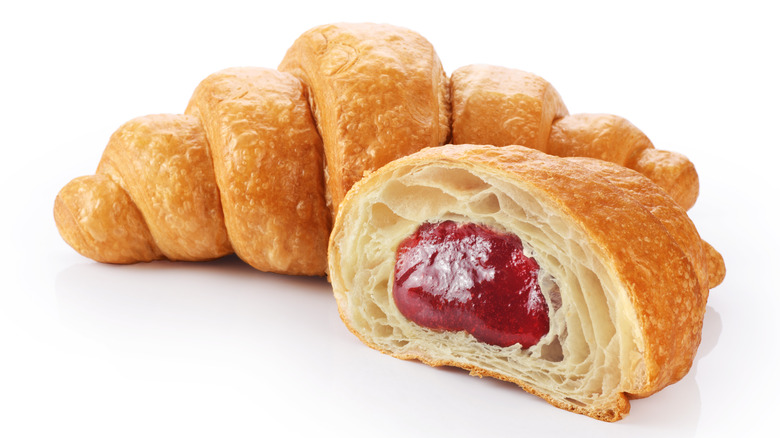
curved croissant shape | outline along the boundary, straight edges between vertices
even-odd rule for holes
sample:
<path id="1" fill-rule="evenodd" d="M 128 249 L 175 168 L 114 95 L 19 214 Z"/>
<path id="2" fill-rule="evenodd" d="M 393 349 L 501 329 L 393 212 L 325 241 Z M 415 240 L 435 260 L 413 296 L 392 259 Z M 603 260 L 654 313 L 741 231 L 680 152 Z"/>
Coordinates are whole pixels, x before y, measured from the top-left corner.
<path id="1" fill-rule="evenodd" d="M 698 176 L 692 162 L 679 153 L 655 149 L 648 137 L 635 126 L 622 117 L 606 114 L 578 114 L 570 115 L 559 94 L 547 81 L 536 75 L 520 70 L 488 65 L 470 65 L 458 69 L 452 73 L 452 142 L 456 144 L 474 143 L 500 146 L 522 145 L 561 157 L 590 157 L 612 162 L 638 171 L 660 185 L 687 211 L 694 205 L 699 191 Z"/>
<path id="2" fill-rule="evenodd" d="M 185 115 L 153 115 L 137 118 L 123 125 L 111 136 L 95 175 L 76 179 L 64 187 L 56 197 L 54 215 L 63 238 L 80 253 L 101 262 L 124 263 L 162 259 L 195 261 L 213 259 L 235 251 L 243 260 L 260 270 L 319 276 L 325 271 L 327 238 L 330 228 L 330 215 L 324 200 L 321 141 L 311 116 L 303 85 L 293 76 L 273 70 L 258 68 L 234 68 L 207 77 L 196 89 Z"/>
<path id="3" fill-rule="evenodd" d="M 341 316 L 350 330 L 369 346 L 401 359 L 417 359 L 432 366 L 453 365 L 476 374 L 514 382 L 558 407 L 606 421 L 617 421 L 629 411 L 628 399 L 649 396 L 687 374 L 701 338 L 702 322 L 709 290 L 723 280 L 723 262 L 718 253 L 702 240 L 684 210 L 664 191 L 642 175 L 611 163 L 585 158 L 558 158 L 520 146 L 501 147 L 461 145 L 431 148 L 393 162 L 356 184 L 343 201 L 329 244 L 329 272 Z M 490 307 L 510 269 L 518 265 L 528 294 L 511 289 L 507 300 Z M 506 241 L 514 242 L 509 264 L 490 264 L 506 252 Z M 523 336 L 517 344 L 500 340 L 512 330 Z M 541 323 L 530 327 L 516 315 L 530 315 Z M 486 306 L 492 311 L 479 315 L 480 306 Z"/>

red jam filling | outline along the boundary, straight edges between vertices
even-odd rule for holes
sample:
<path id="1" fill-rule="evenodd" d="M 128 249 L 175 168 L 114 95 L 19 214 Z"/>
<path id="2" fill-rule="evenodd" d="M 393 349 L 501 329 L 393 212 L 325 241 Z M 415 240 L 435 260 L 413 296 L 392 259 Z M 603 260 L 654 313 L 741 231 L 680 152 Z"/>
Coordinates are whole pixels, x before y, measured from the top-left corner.
<path id="1" fill-rule="evenodd" d="M 504 347 L 519 343 L 524 349 L 535 345 L 549 330 L 548 307 L 538 283 L 539 266 L 535 260 L 524 255 L 522 243 L 518 237 L 511 234 L 501 233 L 484 226 L 472 223 L 458 224 L 452 221 L 422 224 L 416 232 L 401 243 L 397 251 L 393 290 L 395 305 L 405 317 L 420 325 L 434 330 L 453 331 L 465 330 L 482 342 Z"/>

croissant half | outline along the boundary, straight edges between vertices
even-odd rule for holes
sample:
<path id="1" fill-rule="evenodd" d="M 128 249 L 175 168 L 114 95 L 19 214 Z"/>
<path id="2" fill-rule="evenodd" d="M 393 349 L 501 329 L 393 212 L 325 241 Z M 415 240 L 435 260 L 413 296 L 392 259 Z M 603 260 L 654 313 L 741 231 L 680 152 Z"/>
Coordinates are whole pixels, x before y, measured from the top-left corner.
<path id="1" fill-rule="evenodd" d="M 702 322 L 709 290 L 722 280 L 724 272 L 721 256 L 702 240 L 684 210 L 666 193 L 646 177 L 620 166 L 588 158 L 559 158 L 519 146 L 504 147 L 463 145 L 430 148 L 393 162 L 359 182 L 347 195 L 336 219 L 329 246 L 329 273 L 341 317 L 350 330 L 369 346 L 401 359 L 417 359 L 433 366 L 448 365 L 464 368 L 474 374 L 513 382 L 559 407 L 609 422 L 626 416 L 630 398 L 645 397 L 682 378 L 689 370 L 701 338 Z M 498 273 L 467 267 L 482 264 L 497 246 L 472 244 L 478 252 L 447 258 L 445 246 L 422 249 L 435 261 L 417 288 L 445 286 L 430 293 L 443 307 L 426 308 L 427 316 L 402 311 L 399 283 L 412 277 L 399 276 L 399 266 L 426 264 L 425 256 L 407 263 L 402 259 L 411 235 L 426 227 L 441 223 L 474 224 L 501 235 L 516 236 L 522 243 L 522 256 L 539 265 L 532 271 L 547 324 L 537 341 L 505 345 L 481 340 L 480 325 L 510 324 L 513 316 L 503 305 L 510 322 L 492 321 L 490 313 L 474 327 L 468 324 L 459 330 L 436 327 L 444 308 L 464 301 L 461 288 L 497 278 Z M 466 303 L 455 312 L 472 312 Z"/>

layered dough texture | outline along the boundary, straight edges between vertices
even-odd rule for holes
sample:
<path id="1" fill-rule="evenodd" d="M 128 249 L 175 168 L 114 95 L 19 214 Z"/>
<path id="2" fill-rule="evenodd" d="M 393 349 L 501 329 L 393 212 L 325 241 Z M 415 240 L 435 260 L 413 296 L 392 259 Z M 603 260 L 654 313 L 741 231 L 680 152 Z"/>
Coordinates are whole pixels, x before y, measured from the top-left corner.
<path id="1" fill-rule="evenodd" d="M 682 209 L 647 179 L 595 160 L 559 160 L 523 147 L 450 146 L 430 149 L 395 162 L 362 181 L 347 195 L 330 241 L 330 273 L 342 318 L 350 329 L 368 345 L 397 357 L 418 359 L 432 365 L 453 365 L 470 370 L 474 374 L 491 376 L 516 383 L 557 406 L 608 421 L 618 420 L 629 411 L 628 398 L 646 396 L 681 378 L 689 369 L 698 343 L 709 284 L 708 266 L 722 263 L 707 258 L 707 245 L 702 242 Z M 424 223 L 444 220 L 480 223 L 521 237 L 525 252 L 539 262 L 539 281 L 550 312 L 550 332 L 537 344 L 527 350 L 518 345 L 503 348 L 479 342 L 468 333 L 430 330 L 406 319 L 394 305 L 392 294 L 397 245 Z M 645 207 L 651 197 L 658 205 L 658 217 Z"/>

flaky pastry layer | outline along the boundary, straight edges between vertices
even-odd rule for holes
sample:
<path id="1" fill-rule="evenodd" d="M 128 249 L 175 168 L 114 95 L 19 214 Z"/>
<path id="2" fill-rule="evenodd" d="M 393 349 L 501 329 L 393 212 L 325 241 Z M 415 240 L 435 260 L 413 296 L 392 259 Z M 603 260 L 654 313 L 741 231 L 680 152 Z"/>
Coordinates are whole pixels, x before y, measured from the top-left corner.
<path id="1" fill-rule="evenodd" d="M 707 249 L 686 214 L 663 190 L 636 172 L 596 160 L 555 158 L 526 148 L 463 145 L 430 148 L 394 162 L 364 179 L 349 193 L 336 220 L 330 242 L 329 269 L 341 316 L 349 328 L 369 346 L 397 357 L 420 360 L 431 365 L 455 365 L 477 374 L 512 381 L 559 407 L 607 421 L 621 419 L 629 410 L 628 398 L 647 396 L 680 379 L 690 368 L 699 340 L 709 285 Z M 449 220 L 481 223 L 519 236 L 525 249 L 541 265 L 540 283 L 551 313 L 551 331 L 536 345 L 525 350 L 521 346 L 499 347 L 482 343 L 466 332 L 433 331 L 409 321 L 396 309 L 392 296 L 395 249 L 425 221 Z"/>

